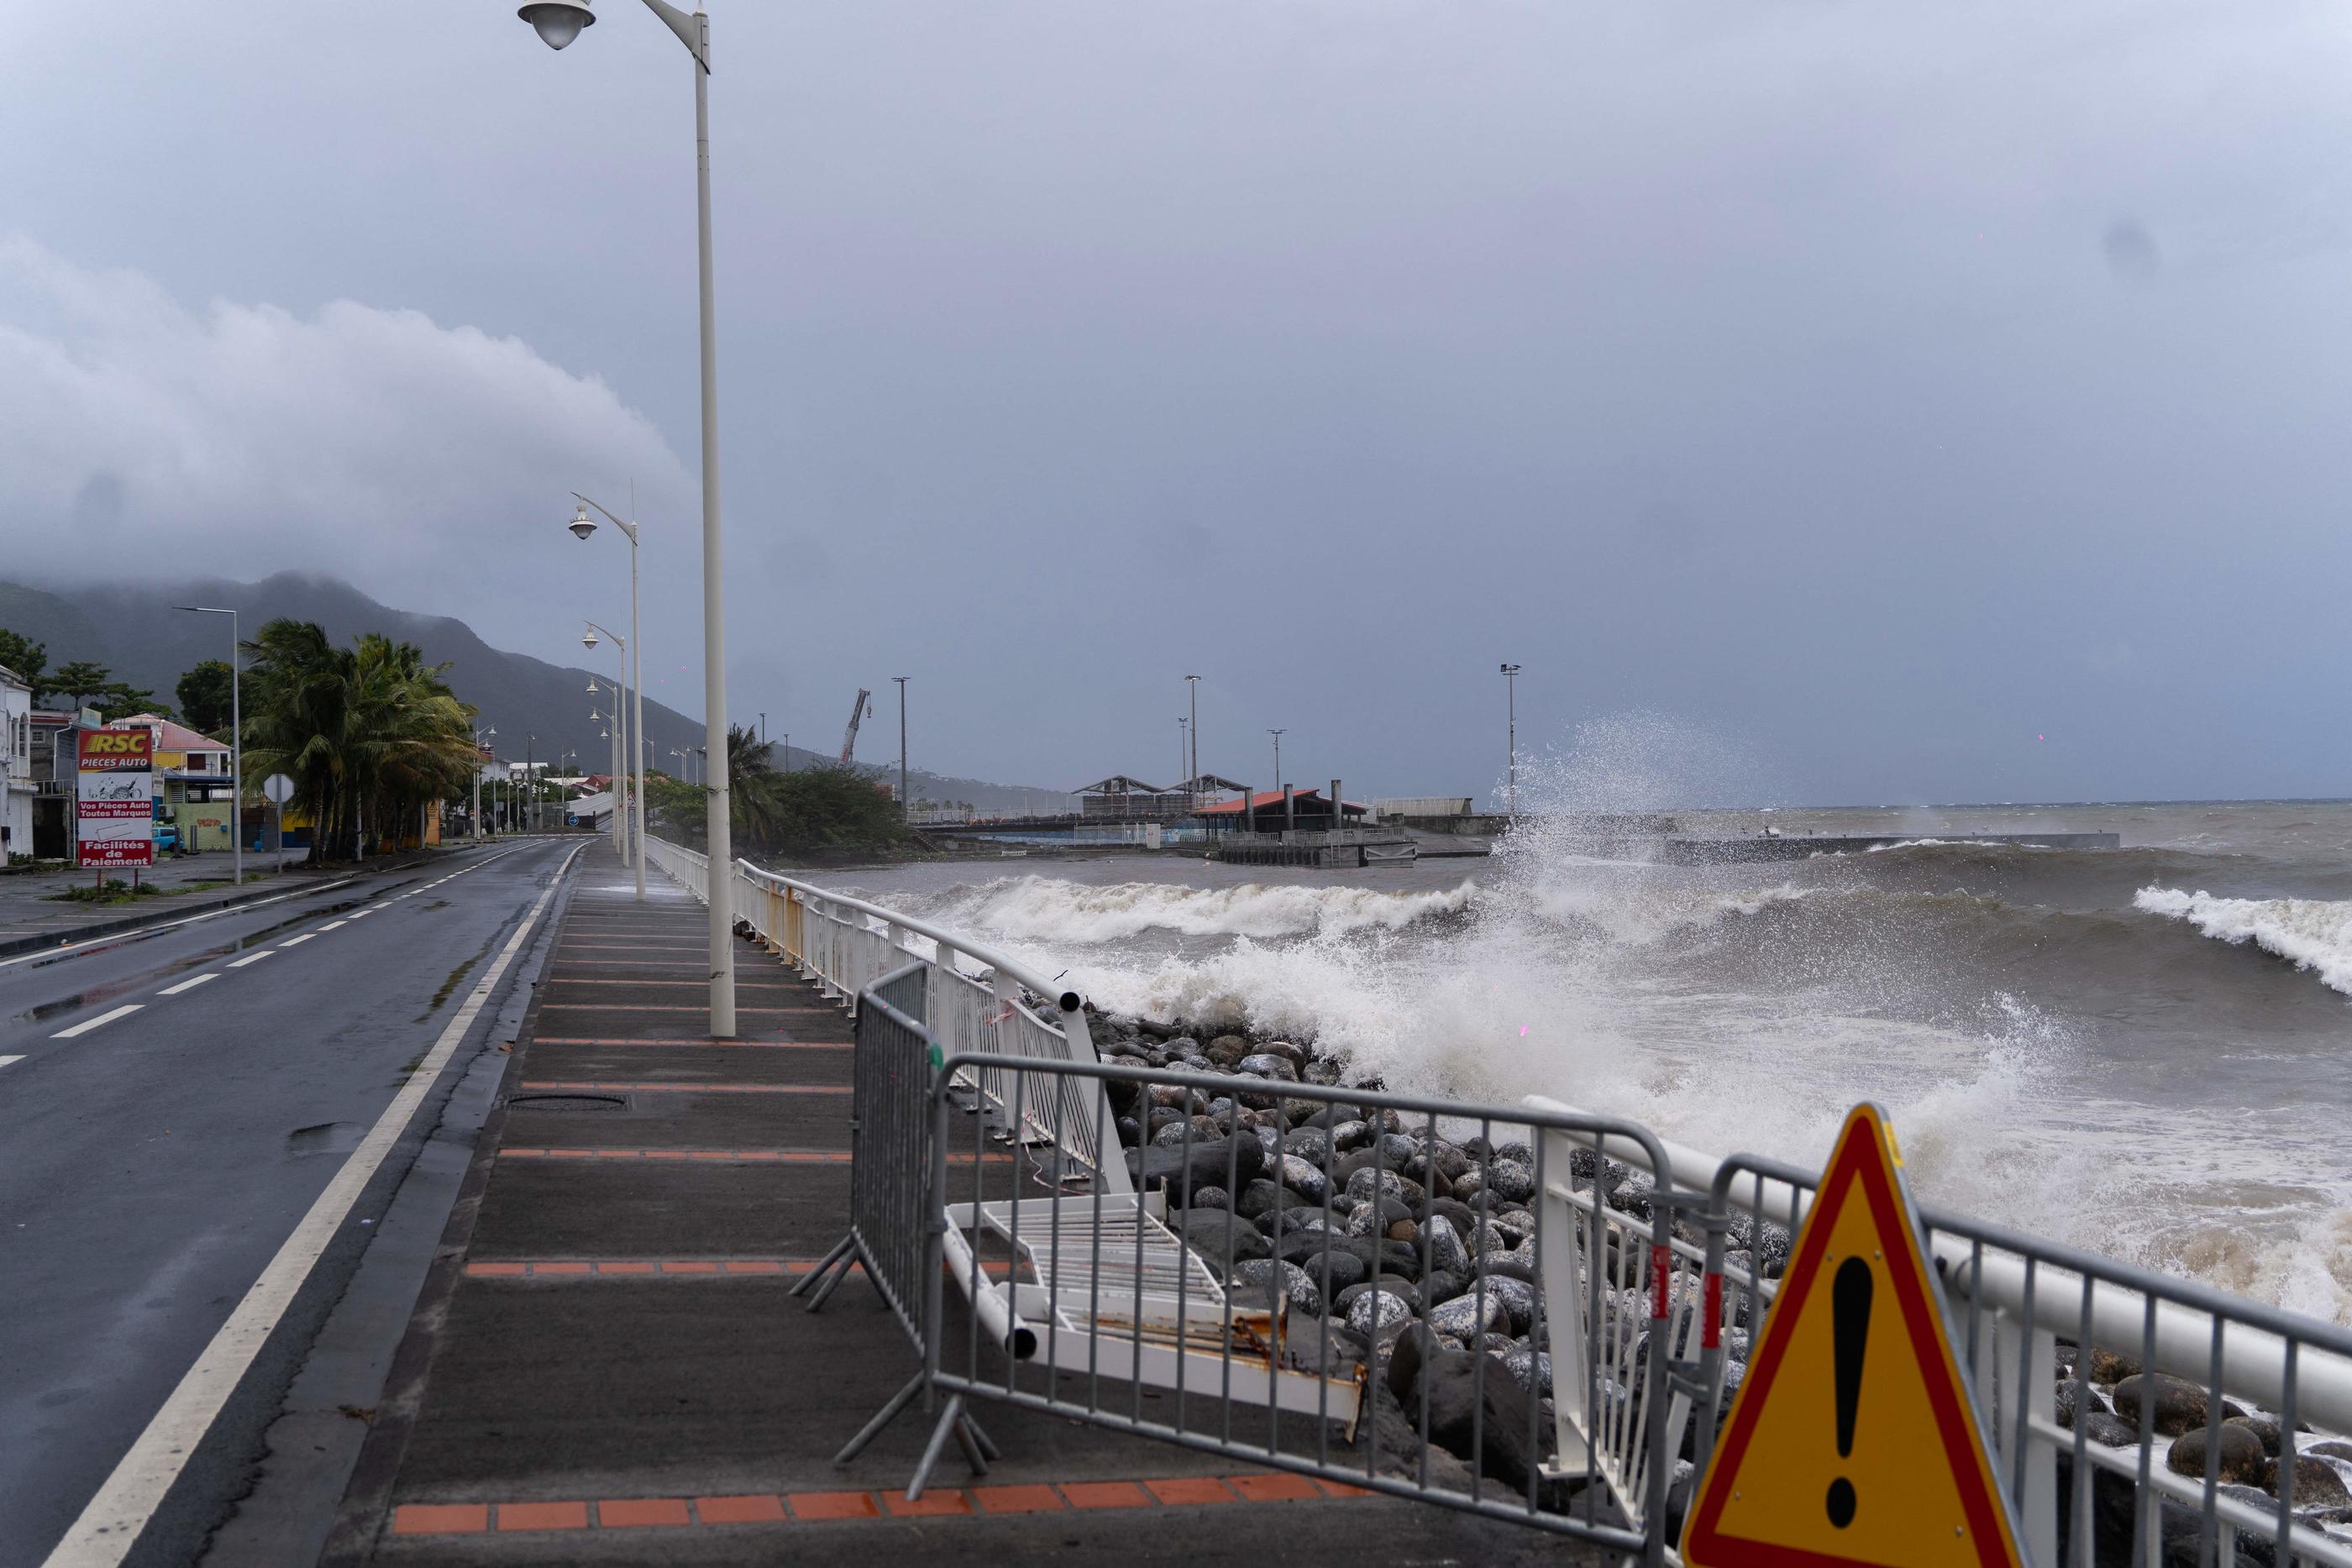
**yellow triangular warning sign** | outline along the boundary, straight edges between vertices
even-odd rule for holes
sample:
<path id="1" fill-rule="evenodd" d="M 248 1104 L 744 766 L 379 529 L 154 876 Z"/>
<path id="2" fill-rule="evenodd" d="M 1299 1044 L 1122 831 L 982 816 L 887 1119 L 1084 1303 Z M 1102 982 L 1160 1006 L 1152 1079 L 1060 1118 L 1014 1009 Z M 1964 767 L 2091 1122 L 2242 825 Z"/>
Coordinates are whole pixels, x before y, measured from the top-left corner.
<path id="1" fill-rule="evenodd" d="M 1950 1346 L 1942 1304 L 1928 1270 L 1892 1134 L 1876 1107 L 1864 1103 L 1851 1113 L 1793 1248 L 1776 1298 L 1685 1525 L 1681 1555 L 1694 1568 L 2018 1568 L 2017 1532 Z"/>

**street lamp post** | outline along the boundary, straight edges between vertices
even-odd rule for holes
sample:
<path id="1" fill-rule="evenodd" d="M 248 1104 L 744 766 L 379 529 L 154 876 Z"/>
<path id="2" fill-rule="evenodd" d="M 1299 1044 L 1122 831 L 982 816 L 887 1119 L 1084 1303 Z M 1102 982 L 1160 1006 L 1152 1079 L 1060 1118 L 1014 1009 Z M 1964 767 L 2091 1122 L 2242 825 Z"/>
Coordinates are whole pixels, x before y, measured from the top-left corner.
<path id="1" fill-rule="evenodd" d="M 631 545 L 631 634 L 622 645 L 624 655 L 623 682 L 631 691 L 622 694 L 614 722 L 623 728 L 622 753 L 634 763 L 634 787 L 624 789 L 631 802 L 635 849 L 633 856 L 625 835 L 621 850 L 625 864 L 635 866 L 635 899 L 641 903 L 645 898 L 644 844 L 646 834 L 645 779 L 642 744 L 644 718 L 643 709 L 642 648 L 639 621 L 639 529 L 635 520 L 625 521 L 598 504 L 574 491 L 575 500 L 581 503 L 568 528 L 583 542 L 593 534 L 596 523 L 586 515 L 592 506 L 614 524 Z M 640 742 L 633 747 L 627 739 L 633 733 Z"/>
<path id="2" fill-rule="evenodd" d="M 625 821 L 626 813 L 623 756 L 623 726 L 620 716 L 625 695 L 616 688 L 592 676 L 588 689 L 592 695 L 601 690 L 613 693 L 614 711 L 607 734 L 612 743 L 612 772 L 609 779 L 608 792 L 612 793 L 612 828 L 615 849 L 625 865 L 628 863 Z M 592 721 L 603 721 L 605 717 L 597 709 L 592 709 Z"/>
<path id="3" fill-rule="evenodd" d="M 233 609 L 181 605 L 183 611 L 202 613 L 221 613 L 231 617 L 232 724 L 231 744 L 233 880 L 236 885 L 242 886 L 242 806 L 243 802 L 240 674 L 241 647 L 238 632 L 238 612 Z"/>
<path id="4" fill-rule="evenodd" d="M 701 472 L 706 735 L 708 747 L 726 757 L 726 704 L 721 523 L 716 405 L 715 322 L 710 205 L 709 117 L 709 31 L 707 15 L 698 11 L 690 15 L 662 0 L 644 0 L 647 6 L 673 32 L 693 57 L 696 112 L 701 427 Z M 707 810 L 709 987 L 709 1029 L 712 1038 L 733 1039 L 736 1030 L 729 782 L 723 774 L 709 789 Z M 576 0 L 532 0 L 518 12 L 551 48 L 563 48 L 595 20 L 593 13 Z"/>
<path id="5" fill-rule="evenodd" d="M 493 726 L 486 730 L 477 730 L 474 734 L 476 750 L 472 794 L 473 818 L 473 834 L 478 842 L 485 838 L 481 817 L 481 784 L 482 758 L 480 755 L 485 741 L 497 736 Z"/>
<path id="6" fill-rule="evenodd" d="M 586 622 L 583 645 L 593 650 L 599 633 L 613 638 L 621 652 L 623 687 L 614 688 L 616 701 L 615 721 L 617 725 L 630 697 L 625 688 L 633 685 L 630 671 L 633 659 L 641 676 L 641 651 L 632 652 L 635 641 L 635 558 L 633 531 L 632 562 L 633 633 L 627 640 L 592 621 Z M 643 820 L 641 808 L 637 819 L 638 844 L 634 857 L 627 841 L 625 828 L 621 828 L 615 839 L 625 866 L 635 865 L 637 902 L 644 901 L 644 880 L 642 841 Z M 621 799 L 615 801 L 616 826 L 624 820 L 621 815 L 630 793 L 625 777 L 615 779 L 615 787 L 622 791 Z M 642 807 L 642 779 L 635 795 Z M 642 720 L 641 686 L 638 690 L 639 720 Z M 576 533 L 583 518 L 575 518 L 572 526 Z M 592 676 L 592 690 L 596 684 Z"/>
<path id="7" fill-rule="evenodd" d="M 1201 677 L 1197 674 L 1189 674 L 1184 677 L 1188 685 L 1191 709 L 1189 765 L 1186 771 L 1188 781 L 1187 801 L 1188 809 L 1193 805 L 1194 788 L 1200 776 L 1197 715 L 1197 686 Z"/>
<path id="8" fill-rule="evenodd" d="M 1180 768 L 1189 768 L 1190 758 L 1188 720 L 1180 715 L 1177 719 L 1180 734 Z M 1192 807 L 1192 776 L 1188 773 L 1185 781 L 1187 810 Z"/>
<path id="9" fill-rule="evenodd" d="M 909 819 L 911 802 L 908 789 L 907 735 L 907 717 L 906 698 L 908 676 L 899 675 L 892 677 L 899 688 L 898 695 L 900 739 L 900 762 L 899 801 L 901 808 L 902 821 Z"/>
<path id="10" fill-rule="evenodd" d="M 1271 728 L 1267 731 L 1273 737 L 1274 766 L 1276 777 L 1274 788 L 1277 793 L 1282 788 L 1282 773 L 1280 760 L 1280 737 L 1286 732 L 1285 728 Z"/>
<path id="11" fill-rule="evenodd" d="M 1507 701 L 1508 753 L 1507 814 L 1510 820 L 1516 821 L 1516 774 L 1517 768 L 1515 688 L 1516 676 L 1522 667 L 1517 664 L 1502 663 L 1498 670 L 1507 677 Z"/>

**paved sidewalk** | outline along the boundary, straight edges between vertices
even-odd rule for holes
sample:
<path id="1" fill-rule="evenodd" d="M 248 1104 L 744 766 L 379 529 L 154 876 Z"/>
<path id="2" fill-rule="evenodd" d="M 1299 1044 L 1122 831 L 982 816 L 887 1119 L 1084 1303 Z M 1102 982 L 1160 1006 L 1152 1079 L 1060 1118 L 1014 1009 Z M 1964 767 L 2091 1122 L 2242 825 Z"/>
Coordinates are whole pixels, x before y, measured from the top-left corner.
<path id="1" fill-rule="evenodd" d="M 950 1455 L 918 1507 L 902 1496 L 930 1423 L 910 1413 L 845 1470 L 830 1456 L 917 1368 L 915 1350 L 879 1297 L 855 1273 L 816 1315 L 785 1292 L 844 1232 L 848 1194 L 850 1030 L 842 1009 L 751 943 L 739 955 L 739 1041 L 705 1035 L 706 923 L 700 905 L 659 874 L 638 904 L 608 844 L 589 851 L 494 1115 L 353 1482 L 330 1563 L 400 1564 L 815 1562 L 1247 1561 L 1343 1551 L 1368 1563 L 1582 1561 L 1576 1550 L 1527 1531 L 1362 1494 L 998 1405 L 978 1411 L 1004 1456 L 980 1481 Z"/>

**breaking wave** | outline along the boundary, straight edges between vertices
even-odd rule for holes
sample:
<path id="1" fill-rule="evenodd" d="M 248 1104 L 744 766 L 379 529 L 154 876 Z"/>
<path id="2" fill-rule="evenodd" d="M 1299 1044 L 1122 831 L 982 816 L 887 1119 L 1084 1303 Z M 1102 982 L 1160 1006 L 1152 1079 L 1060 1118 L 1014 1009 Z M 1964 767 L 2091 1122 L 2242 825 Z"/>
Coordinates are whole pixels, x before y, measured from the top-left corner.
<path id="1" fill-rule="evenodd" d="M 1094 945 L 1161 932 L 1191 936 L 1246 937 L 1260 940 L 1370 931 L 1399 931 L 1425 920 L 1463 914 L 1479 893 L 1469 880 L 1450 890 L 1402 894 L 1348 886 L 1261 884 L 1213 888 L 1141 882 L 1093 885 L 1030 875 L 954 890 L 942 902 L 938 917 L 1024 941 Z"/>
<path id="2" fill-rule="evenodd" d="M 2314 974 L 2327 988 L 2352 996 L 2352 902 L 2302 899 L 2257 899 L 2218 897 L 2201 891 L 2192 894 L 2177 889 L 2153 886 L 2141 889 L 2133 899 L 2136 909 L 2187 922 L 2209 937 L 2233 945 L 2248 943 Z"/>

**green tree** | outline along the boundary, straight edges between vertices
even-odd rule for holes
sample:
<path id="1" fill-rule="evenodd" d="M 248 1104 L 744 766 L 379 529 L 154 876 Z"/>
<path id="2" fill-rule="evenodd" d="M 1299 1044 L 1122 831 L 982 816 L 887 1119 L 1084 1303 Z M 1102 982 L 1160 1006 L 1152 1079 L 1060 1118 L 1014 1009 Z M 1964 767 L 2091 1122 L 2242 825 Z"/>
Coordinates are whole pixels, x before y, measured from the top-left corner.
<path id="1" fill-rule="evenodd" d="M 89 661 L 74 661 L 58 667 L 50 682 L 50 689 L 68 697 L 75 707 L 91 706 L 95 699 L 106 693 L 113 684 L 111 668 Z"/>
<path id="2" fill-rule="evenodd" d="M 284 772 L 296 785 L 289 809 L 312 822 L 311 863 L 403 835 L 427 802 L 454 798 L 467 789 L 477 759 L 470 722 L 477 710 L 457 698 L 445 679 L 449 664 L 426 665 L 416 648 L 373 632 L 362 635 L 350 649 L 335 646 L 318 624 L 282 619 L 268 622 L 245 649 L 250 660 L 244 743 L 247 780 Z"/>
<path id="3" fill-rule="evenodd" d="M 228 662 L 211 658 L 200 662 L 181 676 L 174 689 L 182 716 L 190 727 L 217 739 L 226 737 L 231 724 L 234 673 Z"/>
<path id="4" fill-rule="evenodd" d="M 40 706 L 43 696 L 56 688 L 45 679 L 47 669 L 47 644 L 33 643 L 19 633 L 0 627 L 0 664 L 15 672 L 31 689 L 32 701 L 36 706 Z"/>
<path id="5" fill-rule="evenodd" d="M 47 684 L 47 689 L 68 697 L 75 707 L 95 707 L 108 723 L 137 713 L 152 711 L 162 712 L 152 691 L 134 687 L 114 679 L 110 667 L 89 661 L 74 661 L 59 667 Z"/>

